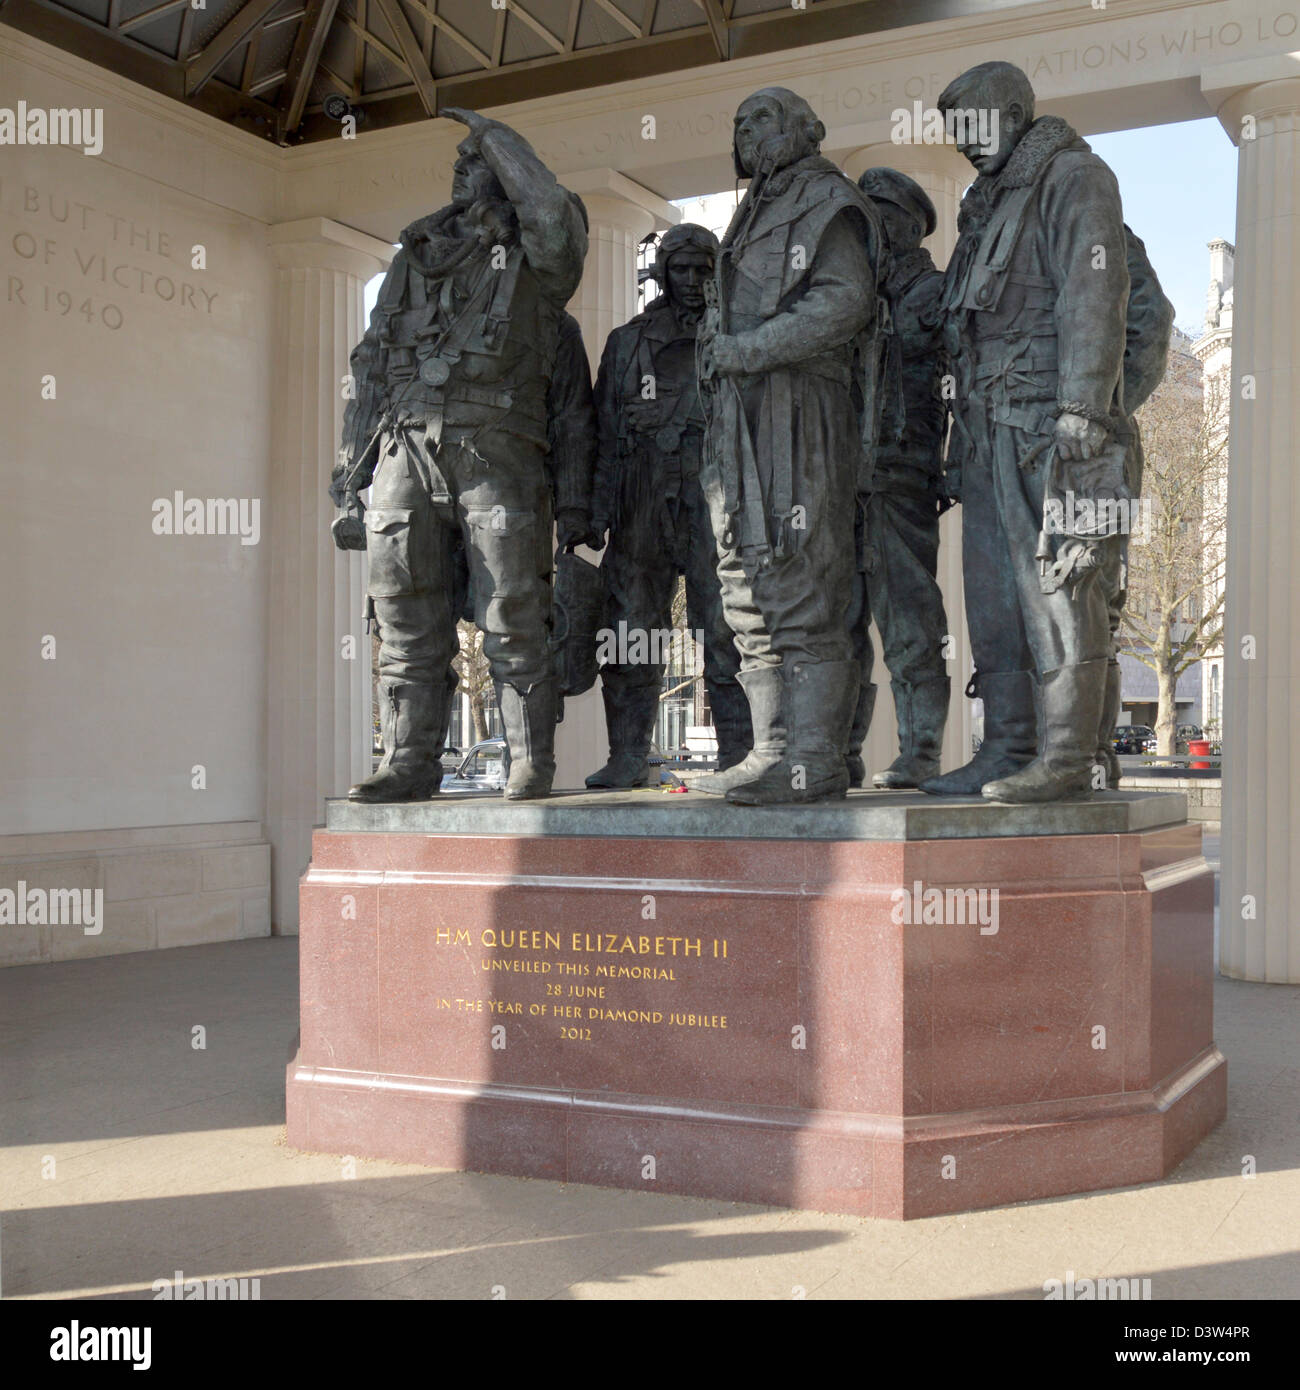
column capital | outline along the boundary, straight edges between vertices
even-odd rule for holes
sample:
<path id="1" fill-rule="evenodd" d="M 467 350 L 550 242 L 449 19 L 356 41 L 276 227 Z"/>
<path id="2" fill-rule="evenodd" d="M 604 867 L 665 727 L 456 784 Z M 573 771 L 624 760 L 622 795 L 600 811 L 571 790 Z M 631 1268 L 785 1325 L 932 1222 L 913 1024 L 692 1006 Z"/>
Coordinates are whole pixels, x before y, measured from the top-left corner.
<path id="1" fill-rule="evenodd" d="M 898 143 L 883 141 L 855 148 L 839 156 L 842 169 L 855 182 L 866 169 L 880 166 L 892 168 L 912 177 L 923 176 L 952 179 L 959 187 L 964 187 L 975 179 L 975 171 L 968 161 L 950 144 Z"/>
<path id="2" fill-rule="evenodd" d="M 1208 68 L 1201 73 L 1201 91 L 1235 145 L 1242 144 L 1242 122 L 1247 115 L 1260 119 L 1300 112 L 1300 70 L 1293 55 L 1272 55 L 1267 57 L 1241 60 Z"/>
<path id="3" fill-rule="evenodd" d="M 642 235 L 649 230 L 661 231 L 679 222 L 682 215 L 680 210 L 658 195 L 615 170 L 603 167 L 561 176 L 563 186 L 582 197 L 592 218 L 638 229 Z"/>
<path id="4" fill-rule="evenodd" d="M 395 253 L 392 245 L 328 218 L 312 217 L 271 225 L 268 236 L 278 268 L 285 269 L 305 267 L 349 273 L 365 281 L 388 268 Z"/>

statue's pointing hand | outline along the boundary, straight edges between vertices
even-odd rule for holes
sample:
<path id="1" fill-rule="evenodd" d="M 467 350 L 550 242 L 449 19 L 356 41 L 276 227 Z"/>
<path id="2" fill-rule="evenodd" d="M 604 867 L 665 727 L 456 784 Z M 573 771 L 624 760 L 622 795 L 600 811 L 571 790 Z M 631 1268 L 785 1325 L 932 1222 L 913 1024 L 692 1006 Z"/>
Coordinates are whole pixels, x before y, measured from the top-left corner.
<path id="1" fill-rule="evenodd" d="M 489 119 L 470 109 L 454 107 L 445 107 L 438 114 L 466 126 L 470 133 L 470 140 L 475 141 L 494 123 Z"/>

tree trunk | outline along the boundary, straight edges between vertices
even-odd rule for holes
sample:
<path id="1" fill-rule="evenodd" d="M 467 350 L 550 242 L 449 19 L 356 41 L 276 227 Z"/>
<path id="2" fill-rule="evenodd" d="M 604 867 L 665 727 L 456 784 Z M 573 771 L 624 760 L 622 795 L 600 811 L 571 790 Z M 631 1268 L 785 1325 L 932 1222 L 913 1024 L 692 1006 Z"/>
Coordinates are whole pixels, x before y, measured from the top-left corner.
<path id="1" fill-rule="evenodd" d="M 488 732 L 484 698 L 482 692 L 471 692 L 469 697 L 471 714 L 474 730 L 475 742 L 482 742 L 488 738 Z"/>
<path id="2" fill-rule="evenodd" d="M 1157 745 L 1157 755 L 1163 757 L 1173 756 L 1176 752 L 1176 690 L 1177 674 L 1171 662 L 1162 663 L 1157 673 L 1158 685 L 1158 708 L 1156 725 Z"/>

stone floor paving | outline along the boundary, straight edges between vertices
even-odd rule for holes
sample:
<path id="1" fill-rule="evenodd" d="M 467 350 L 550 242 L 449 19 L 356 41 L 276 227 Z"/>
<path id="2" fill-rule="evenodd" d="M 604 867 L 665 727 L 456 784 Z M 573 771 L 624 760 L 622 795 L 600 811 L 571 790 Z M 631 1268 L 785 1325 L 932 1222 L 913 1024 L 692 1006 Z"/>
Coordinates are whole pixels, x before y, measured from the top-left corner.
<path id="1" fill-rule="evenodd" d="M 1217 1037 L 1229 1060 L 1229 1119 L 1164 1183 L 957 1216 L 898 1223 L 343 1159 L 292 1151 L 283 1138 L 283 1070 L 296 1024 L 297 942 L 275 938 L 0 971 L 0 1289 L 6 1297 L 152 1298 L 154 1280 L 257 1276 L 262 1299 L 482 1299 L 971 1298 L 1042 1299 L 1045 1280 L 1113 1276 L 1151 1278 L 1153 1298 L 1300 1298 L 1300 987 L 1217 982 Z"/>

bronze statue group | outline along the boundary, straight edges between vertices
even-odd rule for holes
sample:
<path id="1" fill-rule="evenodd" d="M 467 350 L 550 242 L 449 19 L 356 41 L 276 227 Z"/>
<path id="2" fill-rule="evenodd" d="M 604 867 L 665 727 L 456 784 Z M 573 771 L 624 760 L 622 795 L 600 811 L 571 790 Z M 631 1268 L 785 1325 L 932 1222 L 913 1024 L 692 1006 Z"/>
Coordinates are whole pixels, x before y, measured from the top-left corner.
<path id="1" fill-rule="evenodd" d="M 921 244 L 936 228 L 936 210 L 919 184 L 892 168 L 869 169 L 855 184 L 819 152 L 826 131 L 806 100 L 780 87 L 755 92 L 736 113 L 732 156 L 746 191 L 721 242 L 701 226 L 677 225 L 660 239 L 652 272 L 660 295 L 605 342 L 594 394 L 578 325 L 564 310 L 583 273 L 587 214 L 514 130 L 469 111 L 443 111 L 469 130 L 458 151 L 450 205 L 407 228 L 351 368 L 357 384 L 331 486 L 339 547 L 369 550 L 369 598 L 379 629 L 384 761 L 349 797 L 373 803 L 428 799 L 439 792 L 462 614 L 482 629 L 510 755 L 508 800 L 547 796 L 554 778 L 554 728 L 567 690 L 553 640 L 552 571 L 581 543 L 604 551 L 599 576 L 605 628 L 640 635 L 667 630 L 678 576 L 685 576 L 688 626 L 703 635 L 703 673 L 718 739 L 717 771 L 685 778 L 692 790 L 755 806 L 838 798 L 867 780 L 861 754 L 875 699 L 870 621 L 878 625 L 897 715 L 899 754 L 871 785 L 1018 803 L 1081 798 L 1119 778 L 1107 737 L 1120 708 L 1116 633 L 1125 596 L 1126 540 L 1115 503 L 1139 494 L 1142 458 L 1134 414 L 1163 375 L 1173 316 L 1139 241 L 1125 225 L 1114 175 L 1063 119 L 1035 116 L 1033 88 L 1018 67 L 992 61 L 960 75 L 938 98 L 941 112 L 995 112 L 995 121 L 957 123 L 957 144 L 977 173 L 961 204 L 956 249 L 942 273 Z M 985 738 L 968 764 L 941 775 L 940 754 L 951 694 L 937 566 L 940 515 L 961 501 L 965 601 Z M 664 666 L 659 645 L 640 641 L 600 668 L 611 755 L 588 787 L 645 786 Z"/>

